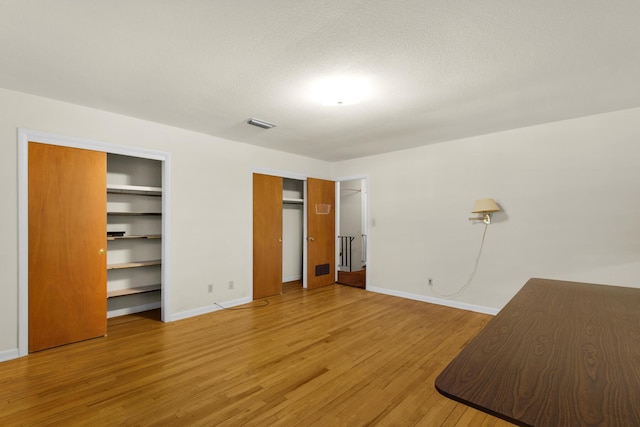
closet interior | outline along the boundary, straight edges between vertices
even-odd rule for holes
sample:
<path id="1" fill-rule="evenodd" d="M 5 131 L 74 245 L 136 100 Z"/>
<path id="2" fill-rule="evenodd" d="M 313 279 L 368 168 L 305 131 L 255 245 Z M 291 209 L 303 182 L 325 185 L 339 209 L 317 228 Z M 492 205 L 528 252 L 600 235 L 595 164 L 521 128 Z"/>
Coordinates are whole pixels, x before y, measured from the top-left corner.
<path id="1" fill-rule="evenodd" d="M 161 304 L 161 288 L 162 248 L 161 244 L 162 218 L 162 170 L 161 161 L 108 153 L 107 159 L 107 317 L 112 317 L 160 308 Z"/>

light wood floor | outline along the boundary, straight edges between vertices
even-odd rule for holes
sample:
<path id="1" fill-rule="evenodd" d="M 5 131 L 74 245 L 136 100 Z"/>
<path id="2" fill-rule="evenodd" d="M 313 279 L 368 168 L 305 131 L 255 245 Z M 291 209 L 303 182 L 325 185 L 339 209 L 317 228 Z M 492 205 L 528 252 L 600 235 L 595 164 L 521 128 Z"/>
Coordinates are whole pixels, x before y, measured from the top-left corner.
<path id="1" fill-rule="evenodd" d="M 511 424 L 442 397 L 434 388 L 434 379 L 464 345 L 484 326 L 490 316 L 373 293 L 351 287 L 335 285 L 311 291 L 289 284 L 282 295 L 268 299 L 269 305 L 238 310 L 226 310 L 167 324 L 158 321 L 156 312 L 109 319 L 108 336 L 41 352 L 0 364 L 0 425 L 79 425 L 236 426 L 240 425 L 329 426 L 391 425 L 398 426 L 506 426 Z"/>

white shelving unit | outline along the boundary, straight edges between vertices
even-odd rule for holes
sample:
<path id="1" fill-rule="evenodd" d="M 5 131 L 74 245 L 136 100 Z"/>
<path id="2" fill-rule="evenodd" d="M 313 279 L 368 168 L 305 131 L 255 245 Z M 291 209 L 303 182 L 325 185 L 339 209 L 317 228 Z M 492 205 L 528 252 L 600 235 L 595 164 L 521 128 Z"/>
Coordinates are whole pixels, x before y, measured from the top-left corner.
<path id="1" fill-rule="evenodd" d="M 161 307 L 161 265 L 162 193 L 161 180 L 161 162 L 153 160 L 110 154 L 107 159 L 107 282 L 107 317 L 113 317 L 157 308 Z"/>
<path id="2" fill-rule="evenodd" d="M 132 239 L 157 239 L 161 238 L 161 234 L 157 234 L 153 235 L 137 235 L 115 236 L 107 236 L 107 241 L 119 240 Z"/>
<path id="3" fill-rule="evenodd" d="M 150 292 L 157 291 L 161 289 L 161 284 L 153 285 L 141 286 L 136 288 L 122 289 L 110 291 L 107 292 L 107 297 L 110 298 L 135 294 L 140 293 Z"/>
<path id="4" fill-rule="evenodd" d="M 130 262 L 107 264 L 107 270 L 112 270 L 132 268 L 144 267 L 148 266 L 161 265 L 161 260 L 160 259 L 156 260 L 134 261 Z"/>
<path id="5" fill-rule="evenodd" d="M 135 185 L 109 184 L 107 186 L 107 193 L 118 194 L 118 193 L 123 194 L 144 195 L 155 196 L 162 196 L 162 187 L 139 186 Z"/>

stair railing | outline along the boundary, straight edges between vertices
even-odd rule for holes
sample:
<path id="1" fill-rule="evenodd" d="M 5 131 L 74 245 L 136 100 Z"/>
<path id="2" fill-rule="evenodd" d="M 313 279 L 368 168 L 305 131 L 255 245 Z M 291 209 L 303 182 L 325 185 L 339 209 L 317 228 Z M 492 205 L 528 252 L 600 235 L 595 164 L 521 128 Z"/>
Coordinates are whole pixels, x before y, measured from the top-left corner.
<path id="1" fill-rule="evenodd" d="M 346 268 L 350 273 L 352 270 L 352 243 L 356 237 L 350 236 L 338 236 L 340 244 L 339 249 L 339 257 L 340 259 L 339 268 Z"/>

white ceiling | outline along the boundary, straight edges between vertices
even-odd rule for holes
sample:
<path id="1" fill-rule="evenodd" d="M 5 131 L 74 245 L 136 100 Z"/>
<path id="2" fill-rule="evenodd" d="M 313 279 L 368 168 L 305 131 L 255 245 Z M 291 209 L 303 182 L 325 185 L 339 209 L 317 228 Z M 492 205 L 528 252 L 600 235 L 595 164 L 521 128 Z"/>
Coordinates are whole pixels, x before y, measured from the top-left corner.
<path id="1" fill-rule="evenodd" d="M 0 87 L 30 93 L 185 128 L 225 138 L 330 161 L 346 159 L 586 115 L 640 106 L 640 0 L 631 0 L 211 0 L 0 0 Z M 356 105 L 329 107 L 318 104 L 309 94 L 311 81 L 329 75 L 364 75 L 372 84 L 372 97 Z M 266 131 L 244 123 L 253 116 L 279 125 Z"/>

